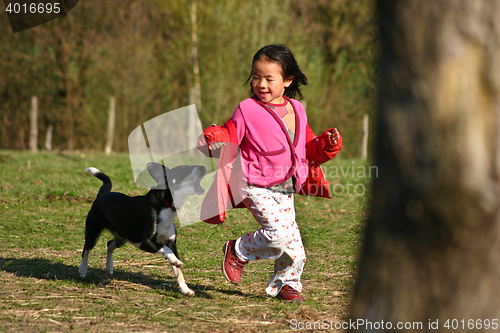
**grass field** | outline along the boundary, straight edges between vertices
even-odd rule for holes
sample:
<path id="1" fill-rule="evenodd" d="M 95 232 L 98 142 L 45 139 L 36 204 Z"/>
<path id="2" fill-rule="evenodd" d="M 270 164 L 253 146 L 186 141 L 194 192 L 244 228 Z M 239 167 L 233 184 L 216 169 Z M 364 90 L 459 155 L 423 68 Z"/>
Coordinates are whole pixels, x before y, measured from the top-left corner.
<path id="1" fill-rule="evenodd" d="M 197 223 L 178 229 L 178 244 L 181 260 L 185 263 L 184 274 L 189 287 L 197 293 L 191 299 L 180 294 L 168 261 L 158 256 L 142 252 L 130 245 L 115 251 L 115 272 L 112 277 L 105 272 L 105 244 L 112 236 L 106 232 L 90 255 L 88 276 L 83 280 L 77 272 L 83 246 L 85 217 L 102 182 L 82 171 L 85 167 L 96 166 L 113 180 L 113 190 L 139 196 L 147 191 L 134 184 L 127 154 L 73 153 L 60 152 L 31 154 L 26 152 L 0 151 L 0 331 L 33 332 L 133 332 L 285 332 L 291 330 L 291 321 L 304 323 L 324 320 L 339 322 L 347 316 L 368 202 L 370 181 L 376 176 L 376 170 L 359 160 L 334 159 L 325 165 L 332 189 L 336 193 L 332 200 L 295 196 L 297 218 L 307 255 L 307 263 L 302 277 L 304 305 L 286 304 L 266 296 L 264 289 L 273 269 L 273 262 L 268 260 L 252 262 L 246 266 L 241 286 L 233 286 L 224 279 L 220 271 L 223 243 L 256 229 L 258 225 L 245 209 L 230 210 L 226 223 L 218 226 Z"/>

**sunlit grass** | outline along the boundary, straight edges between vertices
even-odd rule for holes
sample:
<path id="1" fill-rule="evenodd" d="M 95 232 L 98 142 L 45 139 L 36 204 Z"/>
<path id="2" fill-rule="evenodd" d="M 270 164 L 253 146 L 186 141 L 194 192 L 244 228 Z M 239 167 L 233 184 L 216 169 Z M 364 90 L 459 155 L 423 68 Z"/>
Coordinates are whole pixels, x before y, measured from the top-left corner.
<path id="1" fill-rule="evenodd" d="M 305 302 L 301 306 L 286 304 L 266 296 L 264 290 L 273 268 L 273 262 L 264 260 L 250 263 L 245 269 L 242 284 L 234 287 L 225 280 L 220 272 L 223 243 L 259 228 L 250 213 L 244 209 L 230 210 L 225 224 L 215 226 L 200 222 L 178 229 L 178 245 L 181 258 L 185 264 L 184 274 L 188 284 L 197 294 L 193 299 L 181 295 L 170 267 L 163 258 L 140 251 L 129 245 L 115 251 L 115 274 L 110 276 L 105 273 L 105 244 L 112 236 L 106 232 L 90 255 L 88 276 L 82 280 L 78 274 L 86 215 L 101 183 L 83 170 L 89 166 L 96 166 L 112 178 L 113 190 L 140 196 L 148 191 L 135 186 L 127 154 L 107 155 L 96 153 L 40 153 L 35 155 L 24 152 L 0 151 L 0 326 L 8 330 L 27 331 L 117 331 L 227 331 L 231 329 L 286 330 L 291 318 L 340 320 L 346 316 L 353 285 L 369 195 L 370 178 L 347 168 L 367 168 L 366 161 L 334 159 L 324 166 L 331 185 L 351 186 L 365 189 L 365 193 L 333 195 L 332 200 L 295 196 L 297 218 L 307 255 L 307 261 L 302 278 Z"/>

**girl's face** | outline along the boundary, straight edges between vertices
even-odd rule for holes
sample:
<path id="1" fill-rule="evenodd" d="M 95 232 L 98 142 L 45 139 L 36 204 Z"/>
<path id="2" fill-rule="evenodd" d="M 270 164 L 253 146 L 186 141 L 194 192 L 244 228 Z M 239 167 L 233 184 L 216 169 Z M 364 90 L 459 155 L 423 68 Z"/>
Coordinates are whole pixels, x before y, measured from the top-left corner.
<path id="1" fill-rule="evenodd" d="M 264 60 L 265 59 L 259 59 L 254 64 L 252 74 L 252 87 L 254 92 L 261 101 L 265 103 L 271 103 L 280 104 L 284 102 L 283 95 L 286 87 L 289 87 L 293 80 L 293 78 L 286 80 L 283 79 L 281 67 L 276 63 Z"/>

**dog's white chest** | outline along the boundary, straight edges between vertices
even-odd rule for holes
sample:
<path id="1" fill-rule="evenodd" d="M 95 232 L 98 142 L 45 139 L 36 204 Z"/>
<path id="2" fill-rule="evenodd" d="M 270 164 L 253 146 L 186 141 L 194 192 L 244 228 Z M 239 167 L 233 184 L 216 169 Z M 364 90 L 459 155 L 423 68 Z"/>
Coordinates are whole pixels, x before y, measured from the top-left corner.
<path id="1" fill-rule="evenodd" d="M 157 221 L 156 230 L 157 238 L 157 242 L 163 244 L 167 240 L 174 240 L 176 235 L 176 230 L 174 222 L 177 213 L 171 209 L 166 208 L 161 210 L 158 216 Z"/>

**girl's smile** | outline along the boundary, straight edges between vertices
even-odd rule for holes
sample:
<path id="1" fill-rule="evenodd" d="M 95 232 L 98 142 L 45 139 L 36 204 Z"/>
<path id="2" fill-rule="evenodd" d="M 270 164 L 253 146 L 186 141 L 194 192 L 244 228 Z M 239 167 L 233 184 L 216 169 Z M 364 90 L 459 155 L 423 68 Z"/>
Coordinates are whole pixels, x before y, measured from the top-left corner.
<path id="1" fill-rule="evenodd" d="M 283 79 L 281 67 L 276 63 L 268 61 L 265 59 L 260 59 L 254 63 L 252 75 L 252 83 L 253 91 L 262 102 L 280 104 L 284 102 L 282 97 L 286 87 L 290 86 L 293 80 L 293 78 L 286 80 Z"/>

